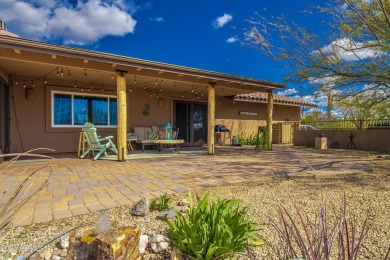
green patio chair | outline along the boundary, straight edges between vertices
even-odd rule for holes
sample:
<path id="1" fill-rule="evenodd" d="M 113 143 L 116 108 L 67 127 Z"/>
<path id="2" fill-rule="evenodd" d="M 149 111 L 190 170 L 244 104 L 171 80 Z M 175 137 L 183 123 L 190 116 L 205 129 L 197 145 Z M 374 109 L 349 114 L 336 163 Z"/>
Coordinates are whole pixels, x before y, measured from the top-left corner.
<path id="1" fill-rule="evenodd" d="M 92 151 L 94 151 L 99 152 L 94 156 L 93 160 L 97 160 L 103 153 L 107 156 L 107 149 L 112 150 L 115 154 L 119 154 L 114 143 L 112 142 L 113 136 L 101 137 L 97 135 L 96 130 L 96 129 L 92 123 L 88 122 L 87 121 L 82 129 L 84 133 L 89 146 L 89 148 L 79 157 L 82 159 Z"/>

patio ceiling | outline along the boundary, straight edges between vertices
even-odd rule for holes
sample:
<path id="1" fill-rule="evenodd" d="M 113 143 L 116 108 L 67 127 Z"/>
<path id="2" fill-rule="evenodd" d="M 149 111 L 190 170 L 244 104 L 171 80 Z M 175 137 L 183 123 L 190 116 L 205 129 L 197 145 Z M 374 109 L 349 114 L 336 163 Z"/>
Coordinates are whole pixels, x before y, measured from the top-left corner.
<path id="1" fill-rule="evenodd" d="M 158 91 L 173 96 L 177 96 L 181 93 L 194 91 L 207 93 L 207 85 L 211 82 L 216 83 L 217 89 L 216 94 L 225 96 L 256 92 L 264 92 L 270 89 L 283 89 L 285 85 L 271 82 L 247 78 L 203 70 L 180 66 L 132 58 L 99 52 L 57 45 L 6 36 L 0 36 L 0 66 L 7 74 L 12 76 L 14 82 L 32 84 L 33 80 L 35 85 L 43 84 L 44 78 L 50 85 L 73 86 L 76 82 L 77 88 L 89 88 L 116 91 L 115 70 L 122 70 L 127 71 L 126 78 L 129 91 L 145 91 L 144 87 L 151 91 Z"/>

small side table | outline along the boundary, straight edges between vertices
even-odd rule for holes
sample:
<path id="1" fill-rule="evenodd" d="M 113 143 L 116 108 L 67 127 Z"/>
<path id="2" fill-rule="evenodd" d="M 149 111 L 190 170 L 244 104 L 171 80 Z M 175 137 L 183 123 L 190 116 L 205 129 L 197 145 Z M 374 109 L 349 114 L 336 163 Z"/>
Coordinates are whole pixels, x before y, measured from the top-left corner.
<path id="1" fill-rule="evenodd" d="M 80 157 L 81 154 L 83 154 L 88 146 L 88 145 L 84 132 L 80 132 L 79 135 L 78 153 L 78 157 Z"/>
<path id="2" fill-rule="evenodd" d="M 136 133 L 128 133 L 127 136 L 127 150 L 129 151 L 131 151 L 129 150 L 134 151 L 133 147 L 131 143 L 132 142 L 136 142 L 137 140 L 137 135 L 134 134 Z"/>

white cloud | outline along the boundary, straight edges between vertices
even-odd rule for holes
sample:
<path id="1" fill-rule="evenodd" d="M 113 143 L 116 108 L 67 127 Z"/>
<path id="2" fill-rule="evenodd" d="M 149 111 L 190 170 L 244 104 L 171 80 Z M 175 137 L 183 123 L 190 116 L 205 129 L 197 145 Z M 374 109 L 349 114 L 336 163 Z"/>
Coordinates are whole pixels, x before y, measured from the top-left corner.
<path id="1" fill-rule="evenodd" d="M 162 17 L 154 17 L 149 19 L 151 20 L 149 21 L 158 22 L 163 22 L 166 20 Z"/>
<path id="2" fill-rule="evenodd" d="M 111 0 L 107 1 L 97 0 L 78 1 L 76 5 L 72 6 L 67 2 L 48 0 L 39 1 L 35 0 L 31 0 L 27 2 L 19 0 L 0 0 L 2 8 L 2 17 L 7 23 L 9 30 L 14 33 L 18 34 L 22 37 L 36 39 L 62 39 L 65 43 L 82 45 L 93 43 L 104 37 L 109 35 L 120 36 L 133 32 L 137 22 L 132 17 L 132 13 L 136 9 L 131 4 L 127 3 L 123 0 Z"/>
<path id="3" fill-rule="evenodd" d="M 280 91 L 276 94 L 284 96 L 292 95 L 298 93 L 298 91 L 294 88 L 290 89 L 287 89 L 283 91 Z"/>
<path id="4" fill-rule="evenodd" d="M 348 62 L 351 61 L 357 61 L 361 59 L 373 58 L 373 57 L 385 55 L 387 53 L 377 50 L 369 45 L 372 42 L 356 42 L 351 40 L 347 38 L 343 38 L 332 42 L 328 45 L 323 47 L 321 50 L 325 55 L 329 55 L 334 54 L 340 59 Z M 315 51 L 314 54 L 319 54 L 319 51 Z"/>
<path id="5" fill-rule="evenodd" d="M 233 43 L 237 41 L 238 41 L 238 39 L 234 37 L 231 37 L 227 39 L 226 42 L 229 43 Z"/>
<path id="6" fill-rule="evenodd" d="M 215 29 L 220 28 L 222 27 L 233 19 L 233 16 L 229 14 L 227 14 L 225 13 L 224 15 L 219 17 L 213 21 L 213 25 Z"/>

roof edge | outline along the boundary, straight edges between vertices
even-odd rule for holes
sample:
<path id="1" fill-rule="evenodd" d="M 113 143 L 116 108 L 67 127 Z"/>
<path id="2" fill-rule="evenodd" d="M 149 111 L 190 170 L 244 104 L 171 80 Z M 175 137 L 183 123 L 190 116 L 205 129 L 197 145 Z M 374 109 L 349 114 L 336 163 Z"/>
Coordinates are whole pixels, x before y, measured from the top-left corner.
<path id="1" fill-rule="evenodd" d="M 283 89 L 287 86 L 285 84 L 250 78 L 217 72 L 188 67 L 153 61 L 129 57 L 113 54 L 71 47 L 49 43 L 20 38 L 16 38 L 7 36 L 0 36 L 0 47 L 10 48 L 41 53 L 51 55 L 53 54 L 67 57 L 83 59 L 100 62 L 135 67 L 159 71 L 163 71 L 197 77 L 201 77 L 213 80 L 229 81 L 242 84 L 269 88 L 274 89 Z"/>

